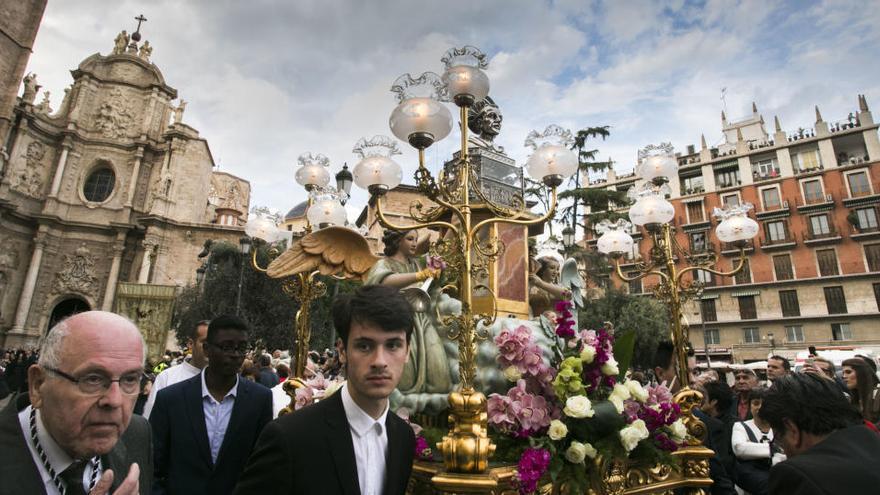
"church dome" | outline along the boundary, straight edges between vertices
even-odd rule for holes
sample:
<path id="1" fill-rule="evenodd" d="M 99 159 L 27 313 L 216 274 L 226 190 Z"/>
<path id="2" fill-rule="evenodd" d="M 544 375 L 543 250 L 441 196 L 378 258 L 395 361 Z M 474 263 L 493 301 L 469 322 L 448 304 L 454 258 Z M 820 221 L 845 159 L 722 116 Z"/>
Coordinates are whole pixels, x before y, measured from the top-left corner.
<path id="1" fill-rule="evenodd" d="M 305 217 L 308 206 L 308 201 L 303 201 L 295 206 L 285 215 L 284 219 L 285 221 Z"/>

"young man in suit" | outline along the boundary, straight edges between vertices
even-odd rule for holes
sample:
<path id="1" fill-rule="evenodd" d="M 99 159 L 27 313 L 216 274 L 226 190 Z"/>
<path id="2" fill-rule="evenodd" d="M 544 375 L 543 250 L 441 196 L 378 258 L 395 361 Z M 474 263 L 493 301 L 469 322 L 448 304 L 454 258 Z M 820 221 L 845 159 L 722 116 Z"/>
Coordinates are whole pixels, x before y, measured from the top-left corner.
<path id="1" fill-rule="evenodd" d="M 776 379 L 762 402 L 759 415 L 771 425 L 774 435 L 774 443 L 781 446 L 788 459 L 773 466 L 770 471 L 769 490 L 770 495 L 783 495 L 858 494 L 877 493 L 880 482 L 880 435 L 865 426 L 859 413 L 840 392 L 834 382 L 810 373 L 786 374 Z"/>
<path id="2" fill-rule="evenodd" d="M 409 353 L 409 343 L 413 327 L 413 315 L 410 305 L 397 289 L 388 286 L 366 285 L 352 293 L 339 296 L 333 306 L 334 323 L 339 339 L 337 344 L 348 381 L 339 391 L 317 403 L 282 417 L 268 425 L 261 436 L 235 491 L 236 495 L 273 493 L 278 495 L 319 493 L 329 495 L 403 494 L 411 473 L 415 444 L 412 428 L 389 409 L 389 396 L 397 386 Z"/>
<path id="3" fill-rule="evenodd" d="M 248 326 L 237 316 L 219 316 L 210 323 L 204 348 L 209 364 L 201 373 L 189 379 L 166 388 L 159 392 L 150 419 L 153 429 L 154 455 L 155 464 L 154 495 L 203 494 L 218 495 L 232 492 L 256 441 L 264 427 L 272 418 L 272 393 L 264 387 L 239 377 L 239 371 L 248 347 Z"/>
<path id="4" fill-rule="evenodd" d="M 67 318 L 53 327 L 41 341 L 39 361 L 28 369 L 29 395 L 17 395 L 0 414 L 0 495 L 25 494 L 66 495 L 124 495 L 149 494 L 152 469 L 149 425 L 145 419 L 131 414 L 139 391 L 145 356 L 144 341 L 136 326 L 124 317 L 109 312 L 89 311 Z"/>

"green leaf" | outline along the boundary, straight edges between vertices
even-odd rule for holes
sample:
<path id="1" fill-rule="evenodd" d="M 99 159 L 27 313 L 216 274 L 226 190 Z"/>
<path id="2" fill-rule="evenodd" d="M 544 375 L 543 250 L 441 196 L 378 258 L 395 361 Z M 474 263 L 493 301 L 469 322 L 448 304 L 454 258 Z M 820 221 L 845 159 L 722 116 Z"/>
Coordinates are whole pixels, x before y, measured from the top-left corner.
<path id="1" fill-rule="evenodd" d="M 619 381 L 623 379 L 632 362 L 636 333 L 635 329 L 627 329 L 621 333 L 615 335 L 615 340 L 613 346 L 613 353 L 618 364 L 619 373 L 618 378 Z"/>

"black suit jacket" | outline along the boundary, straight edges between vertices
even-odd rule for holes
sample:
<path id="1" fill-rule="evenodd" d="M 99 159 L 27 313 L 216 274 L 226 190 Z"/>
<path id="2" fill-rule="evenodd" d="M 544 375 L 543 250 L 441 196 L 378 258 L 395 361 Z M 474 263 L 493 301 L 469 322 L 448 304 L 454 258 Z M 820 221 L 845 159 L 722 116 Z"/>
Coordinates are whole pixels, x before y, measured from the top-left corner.
<path id="1" fill-rule="evenodd" d="M 771 468 L 769 480 L 769 494 L 774 495 L 794 494 L 801 495 L 829 495 L 838 494 L 855 495 L 880 493 L 880 435 L 864 426 L 858 425 L 839 430 L 830 435 L 824 440 L 803 453 L 777 464 Z"/>
<path id="2" fill-rule="evenodd" d="M 18 419 L 18 413 L 29 404 L 28 394 L 20 394 L 11 398 L 10 403 L 0 413 L 0 495 L 45 494 L 45 488 L 37 466 L 33 459 Z M 132 463 L 138 463 L 140 469 L 139 488 L 141 495 L 149 495 L 151 491 L 152 469 L 152 449 L 149 423 L 141 416 L 132 415 L 127 429 L 111 451 L 101 458 L 104 469 L 112 469 L 114 476 L 111 493 L 118 487 L 127 475 Z"/>
<path id="3" fill-rule="evenodd" d="M 263 432 L 234 493 L 240 495 L 272 494 L 277 495 L 359 495 L 360 491 L 354 450 L 350 429 L 342 402 L 341 391 L 324 400 L 295 412 L 281 417 L 269 424 Z M 405 492 L 411 472 L 416 440 L 412 428 L 398 416 L 390 412 L 386 417 L 388 449 L 384 495 L 397 495 Z"/>
<path id="4" fill-rule="evenodd" d="M 200 374 L 159 391 L 150 419 L 153 429 L 154 454 L 155 462 L 154 495 L 191 495 L 204 494 L 217 495 L 231 493 L 235 486 L 256 441 L 264 427 L 272 418 L 272 396 L 269 389 L 240 377 L 229 423 L 215 464 L 212 460 L 203 407 L 201 378 Z"/>

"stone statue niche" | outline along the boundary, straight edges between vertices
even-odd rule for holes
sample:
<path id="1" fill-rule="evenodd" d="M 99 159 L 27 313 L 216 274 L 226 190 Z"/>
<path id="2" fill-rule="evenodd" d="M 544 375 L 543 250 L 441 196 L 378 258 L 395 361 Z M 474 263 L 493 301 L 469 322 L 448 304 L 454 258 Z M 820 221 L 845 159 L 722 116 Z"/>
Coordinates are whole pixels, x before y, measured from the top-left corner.
<path id="1" fill-rule="evenodd" d="M 471 106 L 468 122 L 468 127 L 472 134 L 470 135 L 468 140 L 470 145 L 480 148 L 486 149 L 504 154 L 504 149 L 493 142 L 500 132 L 503 119 L 500 109 L 491 97 L 487 97 Z"/>

